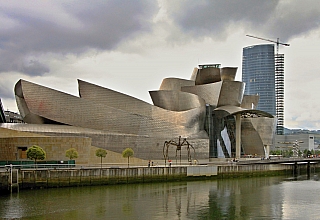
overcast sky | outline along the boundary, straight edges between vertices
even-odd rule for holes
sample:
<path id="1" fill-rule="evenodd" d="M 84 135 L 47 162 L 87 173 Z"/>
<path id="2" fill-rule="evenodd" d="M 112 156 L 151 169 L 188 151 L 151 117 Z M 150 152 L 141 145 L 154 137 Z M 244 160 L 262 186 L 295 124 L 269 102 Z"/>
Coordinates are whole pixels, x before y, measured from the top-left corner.
<path id="1" fill-rule="evenodd" d="M 285 53 L 285 127 L 294 128 L 320 129 L 320 18 L 320 5 L 318 0 L 267 0 L 157 0 L 108 0 L 82 1 L 64 0 L 46 1 L 40 0 L 24 1 L 0 0 L 0 94 L 5 110 L 17 111 L 13 89 L 15 84 L 20 78 L 77 96 L 77 78 L 124 93 L 151 103 L 148 91 L 159 89 L 162 79 L 169 77 L 189 79 L 194 67 L 201 63 L 220 63 L 224 67 L 238 67 L 237 80 L 241 80 L 242 48 L 252 45 L 269 43 L 245 36 L 248 34 L 273 40 L 280 38 L 280 42 L 289 43 L 290 47 L 280 46 L 280 53 Z"/>

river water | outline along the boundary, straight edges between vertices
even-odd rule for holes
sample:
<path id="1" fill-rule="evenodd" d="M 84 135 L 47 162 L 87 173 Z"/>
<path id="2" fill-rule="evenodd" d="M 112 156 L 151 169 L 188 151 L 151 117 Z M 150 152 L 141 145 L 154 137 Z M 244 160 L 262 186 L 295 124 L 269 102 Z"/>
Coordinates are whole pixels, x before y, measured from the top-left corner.
<path id="1" fill-rule="evenodd" d="M 217 180 L 161 183 L 117 185 L 46 189 L 32 190 L 25 190 L 9 195 L 0 195 L 0 219 L 60 219 L 76 220 L 115 219 L 119 220 L 124 219 L 146 219 L 220 219 L 320 219 L 320 182 L 317 175 L 312 174 L 309 180 L 305 175 L 297 178 L 279 177 L 240 178 Z"/>

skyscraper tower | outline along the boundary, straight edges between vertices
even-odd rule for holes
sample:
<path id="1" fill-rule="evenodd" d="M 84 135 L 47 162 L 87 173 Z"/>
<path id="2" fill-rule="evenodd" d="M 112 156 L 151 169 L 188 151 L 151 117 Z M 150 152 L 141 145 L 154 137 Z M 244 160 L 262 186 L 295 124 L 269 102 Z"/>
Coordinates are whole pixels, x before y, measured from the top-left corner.
<path id="1" fill-rule="evenodd" d="M 277 38 L 277 41 L 272 40 L 258 37 L 250 35 L 246 35 L 246 36 L 258 39 L 275 43 L 277 48 L 276 54 L 274 55 L 275 77 L 275 95 L 276 109 L 277 125 L 276 132 L 279 136 L 284 134 L 284 54 L 279 54 L 279 45 L 288 46 L 290 46 L 290 44 L 284 43 L 279 42 L 279 38 Z M 263 46 L 261 45 L 256 45 L 259 46 Z M 264 65 L 263 63 L 262 66 Z M 270 90 L 272 89 L 271 87 Z"/>
<path id="2" fill-rule="evenodd" d="M 273 115 L 276 115 L 276 92 L 275 83 L 276 79 L 275 74 L 275 61 L 274 44 L 264 44 L 262 45 L 258 45 L 250 46 L 243 48 L 242 73 L 242 81 L 246 83 L 245 90 L 245 94 L 252 95 L 259 95 L 260 99 L 257 108 L 259 110 L 265 111 Z"/>
<path id="3" fill-rule="evenodd" d="M 284 84 L 284 54 L 280 54 L 278 52 L 275 56 L 275 80 L 276 86 L 275 84 L 276 98 L 276 108 L 277 124 L 276 133 L 279 135 L 283 135 L 284 133 Z"/>

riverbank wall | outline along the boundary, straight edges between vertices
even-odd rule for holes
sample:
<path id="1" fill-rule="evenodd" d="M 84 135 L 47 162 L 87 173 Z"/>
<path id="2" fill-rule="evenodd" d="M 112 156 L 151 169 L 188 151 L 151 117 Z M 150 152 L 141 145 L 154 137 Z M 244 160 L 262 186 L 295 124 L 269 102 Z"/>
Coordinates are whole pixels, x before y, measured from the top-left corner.
<path id="1" fill-rule="evenodd" d="M 290 164 L 259 164 L 243 165 L 230 164 L 226 165 L 187 166 L 159 167 L 161 166 L 147 167 L 131 167 L 127 168 L 123 167 L 113 168 L 79 168 L 75 167 L 67 168 L 51 168 L 29 169 L 9 169 L 0 171 L 0 191 L 17 191 L 23 189 L 46 188 L 62 187 L 81 186 L 117 184 L 159 182 L 208 179 L 217 178 L 231 178 L 238 177 L 261 176 L 284 175 L 292 174 L 294 166 Z M 299 168 L 303 173 L 305 169 L 313 169 L 314 171 L 319 168 L 319 164 L 315 164 L 311 167 L 301 166 Z"/>

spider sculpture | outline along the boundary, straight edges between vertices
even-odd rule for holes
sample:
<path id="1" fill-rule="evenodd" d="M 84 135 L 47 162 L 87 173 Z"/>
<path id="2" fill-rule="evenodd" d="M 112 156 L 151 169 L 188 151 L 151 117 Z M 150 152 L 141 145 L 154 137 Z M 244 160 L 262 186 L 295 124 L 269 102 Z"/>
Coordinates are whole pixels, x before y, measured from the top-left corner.
<path id="1" fill-rule="evenodd" d="M 195 155 L 195 150 L 193 146 L 184 138 L 181 141 L 181 136 L 179 136 L 179 141 L 177 142 L 172 139 L 169 141 L 165 141 L 164 143 L 163 152 L 165 163 L 166 166 L 166 161 L 169 160 L 169 156 L 168 152 L 169 146 L 176 146 L 176 154 L 175 158 L 177 163 L 177 158 L 178 150 L 180 153 L 180 165 L 181 163 L 181 150 L 182 146 L 187 146 L 188 158 L 188 162 L 189 162 L 193 161 L 191 160 L 190 147 L 192 148 L 194 152 L 194 157 Z"/>

